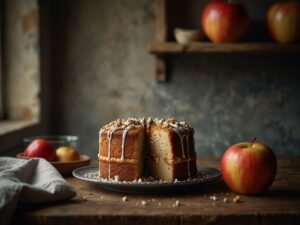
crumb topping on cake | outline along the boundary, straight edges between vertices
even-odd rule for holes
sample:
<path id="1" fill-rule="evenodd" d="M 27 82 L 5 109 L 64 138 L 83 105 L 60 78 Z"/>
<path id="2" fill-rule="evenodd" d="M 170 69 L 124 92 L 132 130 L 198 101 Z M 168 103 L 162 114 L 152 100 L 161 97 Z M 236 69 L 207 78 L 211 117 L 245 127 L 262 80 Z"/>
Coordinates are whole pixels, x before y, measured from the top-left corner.
<path id="1" fill-rule="evenodd" d="M 148 129 L 152 124 L 155 125 L 159 125 L 163 128 L 170 128 L 182 130 L 193 130 L 193 129 L 187 122 L 183 121 L 179 121 L 173 118 L 164 119 L 154 118 L 149 117 L 147 118 L 135 118 L 121 119 L 119 118 L 107 124 L 100 129 L 100 133 L 101 132 L 105 130 L 116 129 L 125 129 L 130 126 L 131 127 L 144 127 Z"/>

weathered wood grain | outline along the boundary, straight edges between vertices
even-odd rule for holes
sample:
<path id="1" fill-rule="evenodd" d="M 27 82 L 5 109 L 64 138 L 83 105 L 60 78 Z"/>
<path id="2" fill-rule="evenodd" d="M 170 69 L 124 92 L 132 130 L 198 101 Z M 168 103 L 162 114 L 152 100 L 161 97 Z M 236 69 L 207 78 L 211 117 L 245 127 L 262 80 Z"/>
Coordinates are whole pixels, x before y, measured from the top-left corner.
<path id="1" fill-rule="evenodd" d="M 233 203 L 232 200 L 236 195 L 227 189 L 222 181 L 202 188 L 198 190 L 194 190 L 189 193 L 181 193 L 165 195 L 127 195 L 129 201 L 123 202 L 122 200 L 123 194 L 106 191 L 71 177 L 65 178 L 77 189 L 77 197 L 72 200 L 64 202 L 19 208 L 14 218 L 14 224 L 99 224 L 153 224 L 157 225 L 162 224 L 174 224 L 178 225 L 193 224 L 249 224 L 253 225 L 264 224 L 270 224 L 274 225 L 285 224 L 300 224 L 300 173 L 299 158 L 291 158 L 287 159 L 280 159 L 278 163 L 279 167 L 276 179 L 270 190 L 263 195 L 259 196 L 241 196 L 241 203 Z M 219 167 L 219 159 L 201 158 L 198 163 L 208 166 Z M 176 200 L 180 201 L 180 207 L 172 207 Z M 141 205 L 141 200 L 148 201 L 146 206 Z M 223 200 L 226 196 L 230 202 L 224 204 Z M 216 196 L 217 200 L 215 201 L 209 198 L 211 196 Z"/>
<path id="2" fill-rule="evenodd" d="M 177 54 L 208 53 L 269 53 L 293 53 L 300 54 L 300 44 L 288 44 L 266 43 L 226 43 L 218 44 L 207 42 L 195 42 L 184 45 L 180 44 L 176 42 L 155 42 L 149 45 L 149 52 L 151 53 L 160 55 L 165 54 Z"/>

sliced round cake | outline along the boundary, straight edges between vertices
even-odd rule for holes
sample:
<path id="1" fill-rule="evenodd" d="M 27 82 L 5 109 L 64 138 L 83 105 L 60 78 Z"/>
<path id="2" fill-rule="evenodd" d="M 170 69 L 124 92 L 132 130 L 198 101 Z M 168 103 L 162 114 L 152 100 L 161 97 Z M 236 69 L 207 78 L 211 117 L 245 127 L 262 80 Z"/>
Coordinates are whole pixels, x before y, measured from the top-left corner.
<path id="1" fill-rule="evenodd" d="M 122 119 L 115 120 L 101 128 L 99 134 L 99 173 L 100 177 L 111 179 L 131 181 L 136 180 L 144 176 L 151 176 L 157 179 L 167 180 L 171 181 L 176 179 L 180 180 L 195 176 L 197 172 L 196 161 L 196 155 L 194 143 L 194 130 L 185 122 L 180 122 L 174 119 L 166 119 L 168 120 L 159 119 L 145 118 L 139 119 L 130 118 L 126 120 Z"/>

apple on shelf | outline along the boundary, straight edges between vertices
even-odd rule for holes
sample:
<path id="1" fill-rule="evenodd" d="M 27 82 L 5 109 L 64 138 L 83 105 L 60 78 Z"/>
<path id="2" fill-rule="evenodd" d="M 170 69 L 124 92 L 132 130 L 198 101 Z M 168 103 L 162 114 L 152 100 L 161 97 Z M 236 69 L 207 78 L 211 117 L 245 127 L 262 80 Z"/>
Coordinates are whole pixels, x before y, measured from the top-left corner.
<path id="1" fill-rule="evenodd" d="M 267 13 L 267 26 L 271 36 L 276 41 L 282 43 L 291 43 L 300 41 L 300 3 L 292 0 L 293 1 L 280 1 L 273 4 L 269 9 Z"/>
<path id="2" fill-rule="evenodd" d="M 270 187 L 274 180 L 276 175 L 277 169 L 277 162 L 276 157 L 274 153 L 270 147 L 262 143 L 254 142 L 257 140 L 255 139 L 251 142 L 244 142 L 233 145 L 227 149 L 222 157 L 221 162 L 221 170 L 223 178 L 228 187 L 233 191 L 240 194 L 246 194 L 250 195 L 263 193 L 265 191 Z"/>
<path id="3" fill-rule="evenodd" d="M 245 36 L 248 30 L 250 22 L 249 16 L 247 11 L 243 4 L 231 1 L 212 1 L 206 5 L 203 11 L 201 21 L 203 30 L 206 35 L 212 42 L 219 43 L 237 42 Z"/>

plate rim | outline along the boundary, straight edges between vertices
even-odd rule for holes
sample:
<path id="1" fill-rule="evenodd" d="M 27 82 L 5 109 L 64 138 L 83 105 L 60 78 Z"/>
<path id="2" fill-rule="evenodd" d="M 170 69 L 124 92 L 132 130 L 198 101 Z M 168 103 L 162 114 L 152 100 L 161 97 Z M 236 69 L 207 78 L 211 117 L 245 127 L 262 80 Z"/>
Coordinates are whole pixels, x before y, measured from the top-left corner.
<path id="1" fill-rule="evenodd" d="M 77 179 L 87 182 L 100 185 L 103 185 L 102 188 L 107 189 L 105 186 L 116 187 L 133 187 L 131 188 L 138 187 L 169 187 L 182 186 L 193 185 L 214 181 L 220 179 L 222 176 L 221 172 L 218 168 L 205 166 L 199 166 L 197 165 L 198 172 L 202 169 L 206 169 L 213 170 L 217 174 L 216 175 L 204 179 L 204 178 L 185 180 L 179 180 L 175 182 L 157 182 L 147 181 L 143 182 L 123 181 L 116 181 L 112 182 L 108 180 L 99 180 L 91 178 L 81 176 L 77 175 L 78 171 L 86 169 L 96 168 L 100 169 L 98 165 L 88 165 L 90 166 L 85 166 L 77 168 L 72 171 L 72 175 Z"/>

